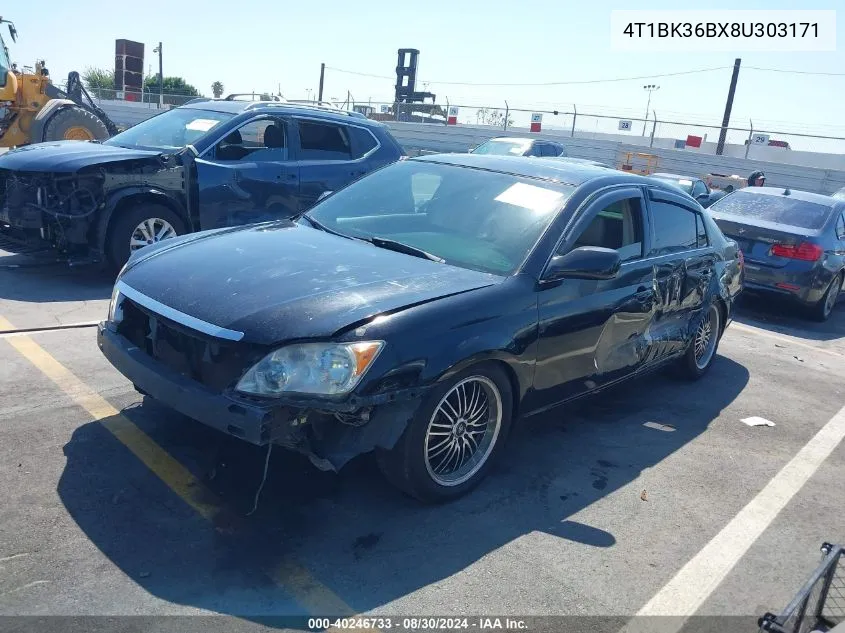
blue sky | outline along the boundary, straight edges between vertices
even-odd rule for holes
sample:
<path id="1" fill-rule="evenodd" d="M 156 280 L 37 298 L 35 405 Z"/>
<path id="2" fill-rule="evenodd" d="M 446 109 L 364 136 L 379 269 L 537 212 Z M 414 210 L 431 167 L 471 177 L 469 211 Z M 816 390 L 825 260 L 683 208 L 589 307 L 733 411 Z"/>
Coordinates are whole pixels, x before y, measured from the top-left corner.
<path id="1" fill-rule="evenodd" d="M 157 71 L 157 57 L 151 51 L 160 39 L 164 44 L 164 74 L 180 75 L 208 95 L 212 81 L 221 80 L 229 92 L 279 90 L 288 98 L 302 98 L 318 84 L 320 62 L 336 68 L 392 77 L 398 47 L 420 48 L 420 81 L 428 81 L 439 102 L 502 105 L 564 109 L 575 103 L 579 110 L 641 117 L 647 102 L 642 83 L 659 83 L 652 103 L 660 118 L 700 119 L 719 124 L 730 78 L 730 70 L 655 79 L 586 85 L 539 87 L 494 87 L 443 85 L 436 82 L 521 83 L 585 80 L 657 74 L 732 65 L 735 57 L 742 57 L 743 65 L 802 71 L 845 73 L 845 6 L 841 1 L 821 0 L 808 9 L 838 9 L 837 53 L 673 54 L 612 52 L 609 37 L 610 10 L 617 8 L 680 9 L 795 9 L 799 3 L 778 0 L 735 2 L 589 2 L 538 0 L 526 3 L 500 0 L 442 0 L 438 2 L 319 1 L 311 2 L 204 0 L 200 2 L 144 0 L 132 14 L 119 15 L 114 2 L 78 0 L 61 4 L 52 1 L 49 10 L 37 2 L 5 4 L 4 16 L 17 22 L 19 43 L 10 45 L 12 59 L 27 65 L 45 57 L 56 81 L 62 82 L 70 69 L 113 66 L 115 38 L 128 38 L 146 43 L 147 64 Z M 746 125 L 748 119 L 797 131 L 823 131 L 845 137 L 845 76 L 831 77 L 764 72 L 742 69 L 734 109 L 733 123 Z M 324 96 L 345 99 L 348 90 L 357 101 L 391 99 L 393 81 L 328 71 Z"/>

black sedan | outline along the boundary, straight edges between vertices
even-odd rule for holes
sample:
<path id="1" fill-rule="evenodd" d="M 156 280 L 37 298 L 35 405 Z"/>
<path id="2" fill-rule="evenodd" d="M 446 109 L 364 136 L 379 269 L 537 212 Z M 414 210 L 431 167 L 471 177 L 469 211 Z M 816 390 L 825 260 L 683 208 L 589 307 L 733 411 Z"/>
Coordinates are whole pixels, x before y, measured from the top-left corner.
<path id="1" fill-rule="evenodd" d="M 382 470 L 396 486 L 423 500 L 442 500 L 463 494 L 484 476 L 518 416 L 528 416 L 672 362 L 693 379 L 709 369 L 742 281 L 737 251 L 700 207 L 674 189 L 636 175 L 545 160 L 453 154 L 399 161 L 330 195 L 305 214 L 292 219 L 181 236 L 137 252 L 118 277 L 107 319 L 97 331 L 100 350 L 142 393 L 223 432 L 258 445 L 276 444 L 307 454 L 318 468 L 336 470 L 358 454 L 375 451 Z"/>
<path id="2" fill-rule="evenodd" d="M 739 243 L 745 258 L 745 286 L 750 290 L 779 295 L 794 300 L 807 307 L 815 318 L 823 321 L 829 318 L 838 299 L 845 277 L 845 200 L 807 192 L 769 187 L 750 187 L 731 193 L 710 207 L 709 211 L 724 233 Z"/>
<path id="3" fill-rule="evenodd" d="M 712 203 L 726 195 L 726 192 L 715 190 L 711 190 L 705 182 L 700 178 L 668 173 L 653 173 L 651 177 L 666 183 L 677 187 L 697 200 L 705 208 L 709 207 Z"/>

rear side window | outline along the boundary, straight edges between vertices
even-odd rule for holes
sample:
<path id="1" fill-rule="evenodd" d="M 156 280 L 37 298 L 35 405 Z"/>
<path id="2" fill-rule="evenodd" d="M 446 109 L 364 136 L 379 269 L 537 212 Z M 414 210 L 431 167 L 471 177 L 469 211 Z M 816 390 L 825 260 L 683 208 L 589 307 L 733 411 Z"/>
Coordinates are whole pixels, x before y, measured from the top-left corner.
<path id="1" fill-rule="evenodd" d="M 351 145 L 349 135 L 349 129 L 344 126 L 321 122 L 299 120 L 298 126 L 300 141 L 300 160 L 348 160 L 352 158 Z"/>
<path id="2" fill-rule="evenodd" d="M 845 216 L 841 212 L 837 220 L 836 229 L 837 239 L 845 239 Z"/>
<path id="3" fill-rule="evenodd" d="M 348 128 L 352 141 L 352 156 L 356 159 L 361 158 L 374 150 L 378 146 L 378 142 L 371 132 L 362 128 L 352 126 Z"/>
<path id="4" fill-rule="evenodd" d="M 830 216 L 832 208 L 829 206 L 792 198 L 787 196 L 762 194 L 743 191 L 738 191 L 719 200 L 710 207 L 713 213 L 735 215 L 773 223 L 797 227 L 812 230 L 817 230 L 823 227 Z"/>
<path id="5" fill-rule="evenodd" d="M 697 248 L 699 237 L 698 214 L 679 205 L 661 201 L 651 201 L 650 205 L 654 239 L 653 241 L 651 255 L 663 255 Z"/>

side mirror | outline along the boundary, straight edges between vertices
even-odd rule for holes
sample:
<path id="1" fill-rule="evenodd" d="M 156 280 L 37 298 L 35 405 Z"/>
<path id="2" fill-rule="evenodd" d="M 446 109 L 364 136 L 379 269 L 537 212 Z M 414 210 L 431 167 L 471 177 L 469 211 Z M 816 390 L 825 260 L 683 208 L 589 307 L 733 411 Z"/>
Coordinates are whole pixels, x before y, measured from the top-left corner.
<path id="1" fill-rule="evenodd" d="M 323 191 L 319 196 L 316 202 L 319 202 L 331 195 L 334 191 Z"/>
<path id="2" fill-rule="evenodd" d="M 601 247 L 586 246 L 576 248 L 563 256 L 554 256 L 549 263 L 543 276 L 543 281 L 555 281 L 565 278 L 599 280 L 606 280 L 614 278 L 618 274 L 621 264 L 621 257 L 616 250 Z"/>

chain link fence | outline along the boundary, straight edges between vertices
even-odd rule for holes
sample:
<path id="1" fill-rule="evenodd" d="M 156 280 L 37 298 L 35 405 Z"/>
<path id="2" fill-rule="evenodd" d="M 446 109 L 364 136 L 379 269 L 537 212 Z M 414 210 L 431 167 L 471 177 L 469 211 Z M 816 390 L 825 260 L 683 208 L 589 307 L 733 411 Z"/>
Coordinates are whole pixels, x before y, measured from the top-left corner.
<path id="1" fill-rule="evenodd" d="M 557 109 L 547 107 L 539 108 L 512 107 L 506 102 L 497 106 L 466 105 L 458 103 L 422 104 L 368 101 L 364 103 L 351 101 L 337 103 L 339 107 L 358 111 L 375 120 L 465 126 L 469 125 L 489 128 L 492 136 L 511 133 L 517 135 L 532 131 L 572 137 L 612 140 L 650 148 L 683 149 L 707 154 L 778 161 L 778 152 L 799 151 L 835 154 L 845 154 L 845 136 L 826 135 L 757 126 L 750 120 L 747 126 L 730 126 L 725 129 L 721 150 L 719 141 L 723 131 L 720 125 L 700 120 L 685 120 L 679 116 L 661 117 L 653 110 L 647 117 L 624 112 L 623 108 L 608 112 L 583 111 L 574 105 Z"/>

